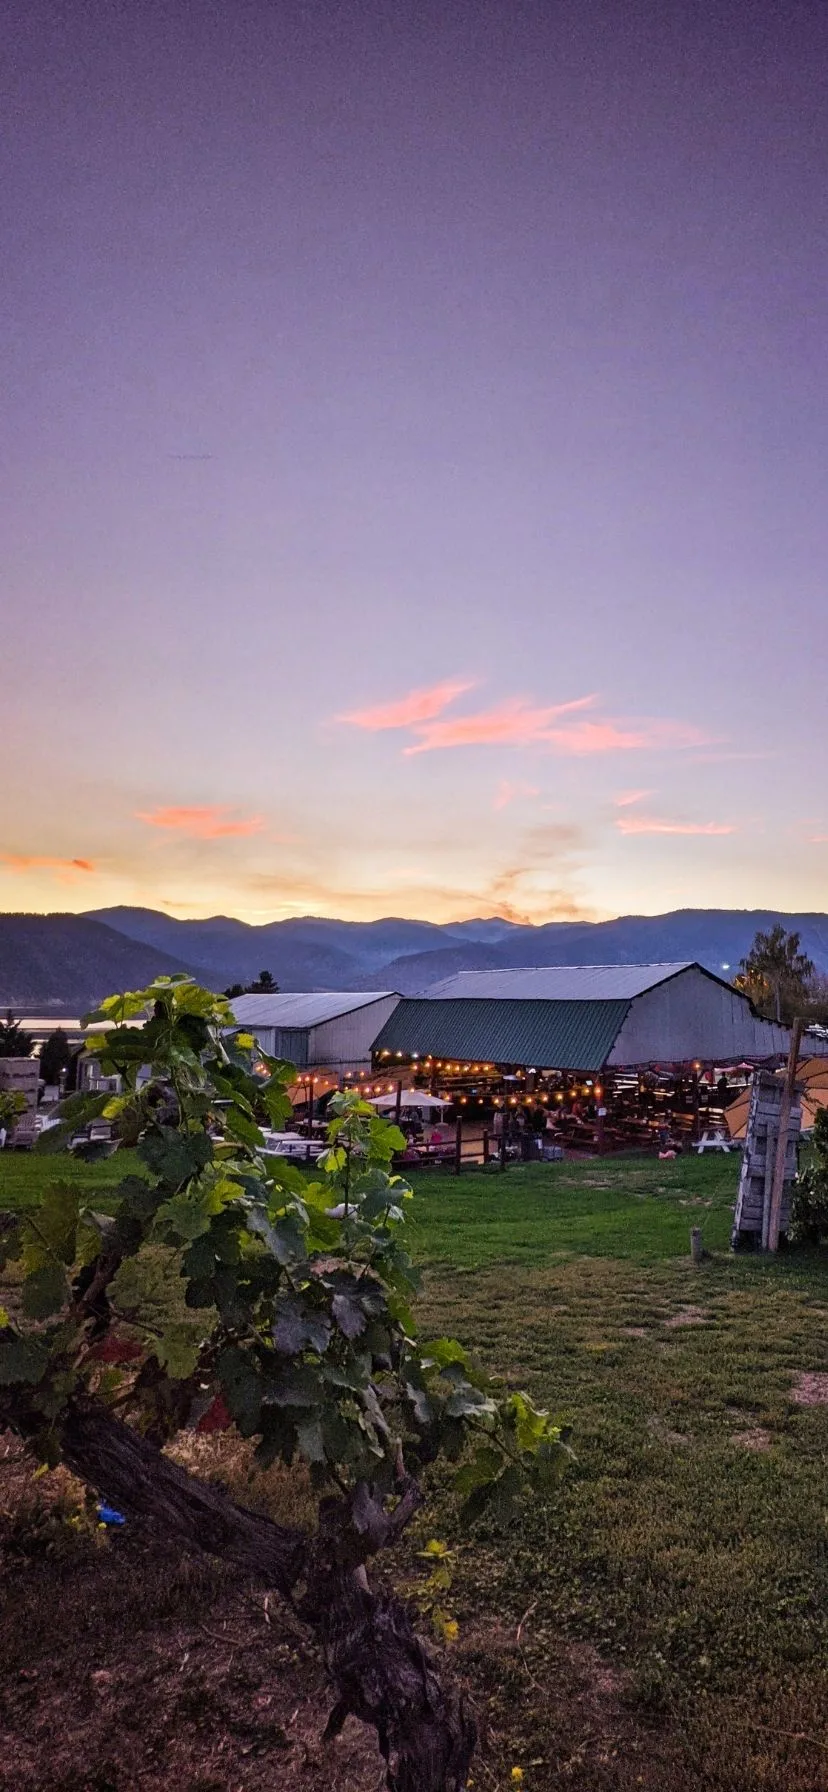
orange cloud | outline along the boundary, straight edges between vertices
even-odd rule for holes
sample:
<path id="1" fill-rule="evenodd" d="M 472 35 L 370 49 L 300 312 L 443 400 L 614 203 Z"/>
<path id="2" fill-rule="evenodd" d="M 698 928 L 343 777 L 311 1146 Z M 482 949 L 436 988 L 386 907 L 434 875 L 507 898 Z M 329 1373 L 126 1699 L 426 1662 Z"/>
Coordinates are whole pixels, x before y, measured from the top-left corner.
<path id="1" fill-rule="evenodd" d="M 722 836 L 734 834 L 736 828 L 731 824 L 723 824 L 712 822 L 700 823 L 672 821 L 635 815 L 637 816 L 619 817 L 615 824 L 618 831 L 624 835 L 644 835 L 642 834 L 697 836 Z"/>
<path id="2" fill-rule="evenodd" d="M 523 798 L 533 798 L 540 794 L 539 787 L 523 782 L 512 782 L 504 778 L 500 780 L 493 798 L 493 808 L 500 811 L 514 801 Z"/>
<path id="3" fill-rule="evenodd" d="M 262 817 L 256 816 L 234 818 L 226 806 L 183 807 L 174 806 L 158 809 L 152 812 L 137 812 L 137 817 L 147 825 L 180 833 L 188 837 L 202 839 L 212 839 L 229 836 L 247 836 L 260 832 L 265 825 Z"/>
<path id="4" fill-rule="evenodd" d="M 388 704 L 345 714 L 336 719 L 368 731 L 376 732 L 417 726 L 441 714 L 457 697 L 474 688 L 474 681 L 455 679 L 441 682 L 432 687 L 412 691 L 407 696 Z"/>
<path id="5" fill-rule="evenodd" d="M 619 793 L 614 799 L 615 806 L 621 808 L 637 804 L 654 794 L 652 790 L 643 789 L 641 790 L 631 790 Z"/>
<path id="6" fill-rule="evenodd" d="M 594 705 L 596 698 L 592 695 L 554 706 L 534 707 L 524 698 L 510 699 L 488 710 L 445 720 L 429 721 L 415 727 L 418 738 L 416 744 L 406 747 L 403 752 L 409 756 L 433 750 L 471 745 L 505 744 L 522 745 L 552 741 L 566 731 L 553 729 L 551 725 L 559 716 Z"/>
<path id="7" fill-rule="evenodd" d="M 31 855 L 0 853 L 0 862 L 13 871 L 20 873 L 34 869 L 43 869 L 56 872 L 62 881 L 71 881 L 76 872 L 93 873 L 96 868 L 92 862 L 82 858 L 64 858 L 45 855 Z"/>

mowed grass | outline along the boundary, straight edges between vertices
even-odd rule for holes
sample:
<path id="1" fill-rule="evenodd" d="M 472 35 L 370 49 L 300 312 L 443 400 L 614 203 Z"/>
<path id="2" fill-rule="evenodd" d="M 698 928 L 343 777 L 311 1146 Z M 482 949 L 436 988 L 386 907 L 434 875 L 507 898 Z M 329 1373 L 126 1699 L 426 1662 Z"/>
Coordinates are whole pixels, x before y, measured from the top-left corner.
<path id="1" fill-rule="evenodd" d="M 476 1671 L 484 1678 L 499 1755 L 525 1767 L 527 1785 L 752 1788 L 815 1792 L 828 1786 L 828 1405 L 798 1405 L 793 1390 L 801 1372 L 828 1372 L 828 1254 L 788 1252 L 772 1262 L 727 1250 L 739 1160 L 610 1161 L 527 1168 L 496 1178 L 422 1180 L 412 1226 L 417 1256 L 429 1262 L 419 1314 L 424 1330 L 461 1336 L 493 1373 L 572 1422 L 575 1460 L 552 1501 L 526 1505 L 506 1534 L 461 1538 L 448 1497 L 440 1501 L 443 1532 L 459 1550 L 457 1614 L 477 1641 Z M 590 1738 L 583 1737 L 583 1694 L 572 1702 L 560 1661 L 587 1646 L 615 1673 L 604 1685 L 605 1722 L 590 1713 Z M 689 1228 L 700 1223 L 711 1258 L 696 1269 L 689 1261 Z"/>
<path id="2" fill-rule="evenodd" d="M 507 1171 L 471 1169 L 458 1176 L 425 1172 L 413 1178 L 417 1198 L 407 1216 L 413 1253 L 418 1258 L 469 1268 L 489 1262 L 543 1264 L 571 1253 L 654 1262 L 689 1250 L 690 1226 L 702 1228 L 706 1248 L 723 1249 L 728 1245 L 738 1169 L 736 1155 L 709 1154 L 662 1161 L 646 1157 L 594 1159 L 511 1168 Z"/>
<path id="3" fill-rule="evenodd" d="M 558 1789 L 664 1792 L 823 1792 L 828 1785 L 828 1405 L 800 1405 L 794 1391 L 803 1372 L 828 1376 L 828 1252 L 788 1252 L 771 1261 L 727 1250 L 739 1159 L 709 1156 L 700 1160 L 604 1159 L 455 1176 L 422 1174 L 407 1212 L 410 1249 L 425 1271 L 417 1312 L 423 1335 L 457 1334 L 505 1386 L 520 1386 L 571 1424 L 574 1459 L 554 1497 L 524 1503 L 504 1534 L 480 1526 L 471 1537 L 459 1530 L 455 1504 L 443 1479 L 399 1566 L 405 1579 L 422 1573 L 414 1552 L 429 1535 L 442 1536 L 456 1549 L 455 1581 L 448 1600 L 461 1625 L 455 1660 L 481 1720 L 481 1751 L 473 1773 L 475 1788 L 507 1786 L 513 1765 L 522 1767 L 524 1792 Z M 31 1200 L 54 1174 L 71 1174 L 101 1191 L 134 1162 L 125 1157 L 89 1168 L 56 1159 L 0 1158 L 0 1206 Z M 698 1268 L 689 1261 L 689 1232 L 699 1224 L 709 1256 Z"/>
<path id="4" fill-rule="evenodd" d="M 94 1192 L 113 1188 L 127 1174 L 147 1174 L 135 1152 L 119 1151 L 114 1157 L 89 1164 L 67 1152 L 52 1155 L 6 1150 L 0 1152 L 0 1210 L 14 1211 L 36 1204 L 49 1184 L 56 1181 L 70 1182 L 88 1191 L 91 1199 Z"/>

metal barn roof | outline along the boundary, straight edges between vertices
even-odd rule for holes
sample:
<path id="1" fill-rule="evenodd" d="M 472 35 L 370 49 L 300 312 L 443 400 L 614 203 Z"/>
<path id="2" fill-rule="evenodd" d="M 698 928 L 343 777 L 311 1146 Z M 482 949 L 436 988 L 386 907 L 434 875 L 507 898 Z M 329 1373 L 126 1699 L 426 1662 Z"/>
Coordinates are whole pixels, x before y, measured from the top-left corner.
<path id="1" fill-rule="evenodd" d="M 605 965 L 560 965 L 521 968 L 463 971 L 428 988 L 429 999 L 471 999 L 588 1002 L 605 1000 L 626 1002 L 692 967 L 694 960 L 668 963 Z"/>
<path id="2" fill-rule="evenodd" d="M 248 994 L 234 999 L 231 1005 L 236 1021 L 243 1025 L 287 1029 L 309 1029 L 352 1013 L 396 994 L 392 991 L 366 992 L 319 991 L 307 993 Z"/>
<path id="3" fill-rule="evenodd" d="M 490 998 L 464 999 L 403 998 L 375 1041 L 375 1051 L 413 1053 L 500 1064 L 528 1064 L 590 1072 L 598 1071 L 607 1059 L 630 1006 L 630 998 L 562 1000 L 520 998 L 518 1002 Z"/>

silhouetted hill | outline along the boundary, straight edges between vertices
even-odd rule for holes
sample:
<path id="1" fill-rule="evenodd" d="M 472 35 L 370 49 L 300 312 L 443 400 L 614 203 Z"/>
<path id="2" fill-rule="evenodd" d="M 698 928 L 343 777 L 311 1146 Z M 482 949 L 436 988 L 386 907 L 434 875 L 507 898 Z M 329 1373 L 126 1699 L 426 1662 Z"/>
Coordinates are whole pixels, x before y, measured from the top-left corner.
<path id="1" fill-rule="evenodd" d="M 142 944 L 99 922 L 73 914 L 1 914 L 0 919 L 0 1008 L 58 1010 L 76 1016 L 90 1009 L 107 994 L 148 984 L 156 975 L 190 969 L 203 980 L 205 972 L 197 966 L 166 955 L 157 948 Z"/>
<path id="2" fill-rule="evenodd" d="M 393 918 L 363 923 L 304 917 L 253 927 L 220 916 L 206 921 L 176 920 L 153 911 L 122 908 L 102 911 L 93 917 L 186 961 L 209 965 L 221 982 L 248 981 L 262 968 L 270 968 L 283 990 L 320 987 L 419 989 L 462 969 L 540 964 L 653 962 L 696 959 L 715 971 L 736 970 L 759 928 L 765 929 L 778 922 L 801 933 L 803 946 L 821 971 L 828 971 L 828 915 L 814 913 L 792 914 L 758 910 L 688 909 L 657 916 L 627 916 L 599 923 L 555 922 L 539 926 L 517 925 L 501 919 L 468 921 L 447 926 Z"/>
<path id="3" fill-rule="evenodd" d="M 89 917 L 183 961 L 205 965 L 217 987 L 252 981 L 261 969 L 270 969 L 282 989 L 393 987 L 382 980 L 375 985 L 376 972 L 399 956 L 442 947 L 450 936 L 449 931 L 433 923 L 394 919 L 358 923 L 310 917 L 301 917 L 254 927 L 224 916 L 203 920 L 180 920 L 151 910 L 125 907 L 97 911 Z"/>
<path id="4" fill-rule="evenodd" d="M 821 914 L 780 914 L 775 911 L 683 910 L 660 916 L 628 916 L 600 923 L 564 922 L 529 928 L 500 920 L 475 920 L 447 926 L 395 918 L 363 923 L 303 917 L 253 927 L 229 916 L 183 921 L 149 909 L 122 907 L 85 915 L 0 915 L 0 1002 L 29 1008 L 43 1006 L 86 1007 L 111 990 L 142 985 L 159 972 L 189 969 L 215 989 L 251 981 L 262 968 L 270 970 L 283 990 L 385 988 L 413 994 L 460 970 L 539 964 L 655 962 L 695 959 L 724 975 L 733 974 L 757 932 L 778 922 L 801 933 L 803 945 L 821 972 L 828 972 L 828 916 Z"/>

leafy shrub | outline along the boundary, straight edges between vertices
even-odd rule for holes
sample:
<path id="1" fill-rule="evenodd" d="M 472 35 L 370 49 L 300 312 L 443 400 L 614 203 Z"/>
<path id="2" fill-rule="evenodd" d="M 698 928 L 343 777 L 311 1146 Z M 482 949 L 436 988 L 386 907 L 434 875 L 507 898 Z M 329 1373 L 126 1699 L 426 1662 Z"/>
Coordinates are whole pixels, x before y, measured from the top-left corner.
<path id="1" fill-rule="evenodd" d="M 793 1243 L 815 1244 L 828 1235 L 828 1109 L 822 1109 L 817 1113 L 812 1140 L 813 1160 L 797 1180 L 792 1194 L 789 1236 Z"/>

